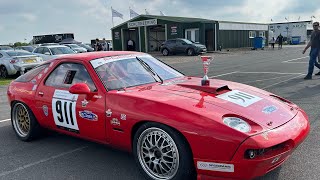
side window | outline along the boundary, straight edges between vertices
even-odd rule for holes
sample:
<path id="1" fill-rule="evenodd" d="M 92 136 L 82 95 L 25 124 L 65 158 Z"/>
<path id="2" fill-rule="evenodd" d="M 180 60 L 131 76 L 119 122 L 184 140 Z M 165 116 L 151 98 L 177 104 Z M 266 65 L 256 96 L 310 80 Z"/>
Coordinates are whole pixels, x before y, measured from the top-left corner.
<path id="1" fill-rule="evenodd" d="M 42 50 L 43 52 L 43 47 L 39 47 L 38 49 L 37 47 L 36 53 L 38 53 L 43 54 Z"/>
<path id="2" fill-rule="evenodd" d="M 50 86 L 58 88 L 64 88 L 68 89 L 73 85 L 77 83 L 86 83 L 89 87 L 91 91 L 96 91 L 96 88 L 88 72 L 85 67 L 81 64 L 71 63 L 65 63 L 61 64 L 50 74 L 45 83 L 46 86 Z"/>
<path id="3" fill-rule="evenodd" d="M 43 50 L 42 54 L 49 53 L 50 53 L 49 49 L 47 48 L 43 48 Z"/>
<path id="4" fill-rule="evenodd" d="M 177 40 L 176 42 L 177 43 L 175 44 L 180 46 L 184 44 L 183 42 L 185 42 L 181 40 Z"/>
<path id="5" fill-rule="evenodd" d="M 3 56 L 0 52 L 0 58 L 4 57 Z"/>

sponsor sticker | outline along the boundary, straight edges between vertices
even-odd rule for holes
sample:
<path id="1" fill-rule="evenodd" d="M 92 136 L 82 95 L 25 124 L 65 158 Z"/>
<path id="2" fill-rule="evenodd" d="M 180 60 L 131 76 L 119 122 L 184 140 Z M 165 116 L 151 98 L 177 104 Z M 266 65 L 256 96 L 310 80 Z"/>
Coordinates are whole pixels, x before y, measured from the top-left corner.
<path id="1" fill-rule="evenodd" d="M 39 74 L 38 77 L 38 79 L 41 79 L 43 75 L 41 74 Z"/>
<path id="2" fill-rule="evenodd" d="M 43 111 L 46 117 L 47 115 L 48 117 L 48 106 L 44 105 L 43 105 L 42 109 L 43 107 Z"/>
<path id="3" fill-rule="evenodd" d="M 119 119 L 123 120 L 126 120 L 126 114 L 121 114 L 121 118 Z"/>
<path id="4" fill-rule="evenodd" d="M 36 84 L 37 80 L 36 79 L 34 79 L 30 81 L 32 82 L 30 83 Z"/>
<path id="5" fill-rule="evenodd" d="M 198 161 L 197 164 L 198 169 L 205 170 L 215 171 L 224 172 L 234 172 L 234 165 L 232 164 L 216 163 L 208 162 L 204 162 Z"/>
<path id="6" fill-rule="evenodd" d="M 110 122 L 112 125 L 119 126 L 121 125 L 119 120 L 117 118 L 113 118 Z"/>
<path id="7" fill-rule="evenodd" d="M 50 68 L 45 68 L 44 73 L 47 73 L 49 69 Z"/>
<path id="8" fill-rule="evenodd" d="M 112 112 L 111 109 L 109 109 L 106 111 L 106 115 L 107 117 L 111 117 L 112 116 Z"/>
<path id="9" fill-rule="evenodd" d="M 79 115 L 81 118 L 93 121 L 97 121 L 98 120 L 98 116 L 91 111 L 83 110 L 85 111 L 79 111 Z"/>
<path id="10" fill-rule="evenodd" d="M 53 98 L 68 100 L 75 101 L 78 99 L 78 95 L 76 94 L 72 94 L 68 91 L 62 90 L 55 90 L 55 92 Z"/>
<path id="11" fill-rule="evenodd" d="M 37 89 L 37 85 L 34 85 L 32 89 L 32 91 L 35 91 Z"/>
<path id="12" fill-rule="evenodd" d="M 86 107 L 89 102 L 85 99 L 82 101 L 81 100 L 82 107 Z"/>
<path id="13" fill-rule="evenodd" d="M 247 107 L 263 99 L 259 97 L 254 95 L 237 90 L 232 90 L 232 91 L 216 96 L 217 98 L 225 100 L 233 103 L 243 107 Z"/>
<path id="14" fill-rule="evenodd" d="M 277 107 L 272 105 L 273 106 L 268 106 L 263 109 L 262 112 L 266 114 L 270 114 L 276 111 L 277 111 L 278 108 Z"/>

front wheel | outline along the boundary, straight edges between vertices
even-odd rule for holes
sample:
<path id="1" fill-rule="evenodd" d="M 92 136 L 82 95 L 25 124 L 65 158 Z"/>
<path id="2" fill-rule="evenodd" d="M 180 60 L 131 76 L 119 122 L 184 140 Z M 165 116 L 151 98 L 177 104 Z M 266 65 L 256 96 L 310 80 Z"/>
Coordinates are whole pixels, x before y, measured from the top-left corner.
<path id="1" fill-rule="evenodd" d="M 31 110 L 24 104 L 19 102 L 19 103 L 14 104 L 11 110 L 11 119 L 13 128 L 18 138 L 23 141 L 29 141 L 36 137 L 40 132 L 40 126 Z"/>
<path id="2" fill-rule="evenodd" d="M 162 54 L 165 56 L 168 56 L 169 54 L 169 50 L 165 48 L 162 50 Z"/>
<path id="3" fill-rule="evenodd" d="M 135 135 L 133 145 L 133 152 L 134 156 L 139 168 L 143 173 L 147 179 L 158 180 L 170 180 L 191 179 L 195 178 L 194 164 L 193 166 L 192 154 L 185 140 L 174 130 L 169 127 L 165 126 L 161 124 L 153 123 L 146 123 L 139 128 Z"/>

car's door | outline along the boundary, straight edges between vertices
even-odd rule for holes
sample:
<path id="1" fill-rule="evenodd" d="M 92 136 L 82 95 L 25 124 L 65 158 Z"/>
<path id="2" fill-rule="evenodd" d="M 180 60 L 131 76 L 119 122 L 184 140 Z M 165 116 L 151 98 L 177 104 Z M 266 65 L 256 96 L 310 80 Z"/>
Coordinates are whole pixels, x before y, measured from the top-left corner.
<path id="1" fill-rule="evenodd" d="M 185 42 L 181 40 L 177 40 L 176 43 L 176 51 L 179 53 L 185 53 L 187 48 L 187 46 L 186 42 Z"/>
<path id="2" fill-rule="evenodd" d="M 69 133 L 74 133 L 83 137 L 99 141 L 106 142 L 105 119 L 105 97 L 104 92 L 98 90 L 84 64 L 80 62 L 75 61 L 73 62 L 64 62 L 51 66 L 52 70 L 48 72 L 48 76 L 40 83 L 36 93 L 36 108 L 42 110 L 42 121 L 46 121 L 47 126 L 62 132 Z M 81 94 L 72 94 L 69 92 L 69 88 L 76 83 L 86 83 L 89 87 L 93 95 L 89 96 Z"/>

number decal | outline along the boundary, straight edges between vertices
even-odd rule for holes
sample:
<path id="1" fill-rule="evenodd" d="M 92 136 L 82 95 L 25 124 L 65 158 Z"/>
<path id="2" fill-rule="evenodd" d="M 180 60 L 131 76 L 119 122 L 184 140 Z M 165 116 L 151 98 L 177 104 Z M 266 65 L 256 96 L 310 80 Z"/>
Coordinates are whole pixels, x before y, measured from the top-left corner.
<path id="1" fill-rule="evenodd" d="M 215 97 L 234 103 L 243 107 L 247 107 L 263 99 L 257 96 L 253 95 L 243 92 L 237 90 L 233 90 L 233 91 L 228 92 Z"/>
<path id="2" fill-rule="evenodd" d="M 79 130 L 77 123 L 76 114 L 76 104 L 78 96 L 70 93 L 67 91 L 56 90 L 52 100 L 52 108 L 54 121 L 58 128 L 60 128 L 75 132 L 78 132 Z"/>
<path id="3" fill-rule="evenodd" d="M 238 91 L 240 92 L 237 92 L 231 95 L 228 95 L 229 98 L 237 100 L 241 100 L 244 104 L 246 101 L 246 100 L 250 100 L 256 98 L 253 96 L 245 93 Z"/>

